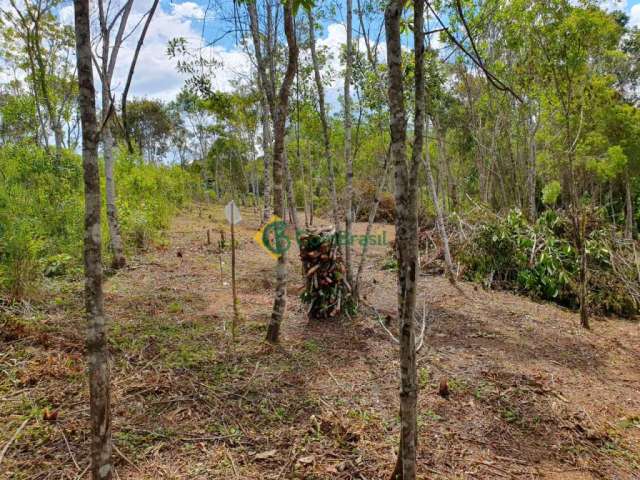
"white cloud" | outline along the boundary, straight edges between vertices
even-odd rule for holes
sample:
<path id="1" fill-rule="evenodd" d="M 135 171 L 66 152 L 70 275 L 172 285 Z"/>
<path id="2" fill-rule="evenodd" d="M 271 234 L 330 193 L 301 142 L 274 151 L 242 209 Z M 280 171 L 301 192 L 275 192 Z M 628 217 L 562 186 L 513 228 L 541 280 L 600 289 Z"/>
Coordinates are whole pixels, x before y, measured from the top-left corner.
<path id="1" fill-rule="evenodd" d="M 172 4 L 168 10 L 161 5 L 156 12 L 151 24 L 139 56 L 131 87 L 129 98 L 137 97 L 158 98 L 165 100 L 172 100 L 181 89 L 188 76 L 177 71 L 176 66 L 177 61 L 169 58 L 167 54 L 167 45 L 170 40 L 179 37 L 185 38 L 190 49 L 195 53 L 199 48 L 203 55 L 211 56 L 223 65 L 213 73 L 213 83 L 216 88 L 227 91 L 231 89 L 231 81 L 241 75 L 246 75 L 250 68 L 250 63 L 244 53 L 234 48 L 230 50 L 220 47 L 203 47 L 201 35 L 201 22 L 205 13 L 197 3 L 187 2 Z M 130 63 L 133 56 L 141 28 L 128 39 L 122 47 L 118 57 L 117 65 L 112 84 L 113 93 L 118 97 L 124 87 Z M 148 9 L 148 5 L 141 5 L 142 2 L 136 2 L 128 23 L 135 26 Z"/>
<path id="2" fill-rule="evenodd" d="M 640 27 L 640 4 L 635 4 L 637 5 L 632 6 L 630 12 L 630 26 Z"/>
<path id="3" fill-rule="evenodd" d="M 70 4 L 63 7 L 59 10 L 58 15 L 59 19 L 63 24 L 72 26 L 74 23 L 74 5 Z"/>
<path id="4" fill-rule="evenodd" d="M 608 11 L 612 11 L 616 10 L 621 11 L 626 11 L 628 0 L 602 0 L 601 6 L 604 10 Z"/>
<path id="5" fill-rule="evenodd" d="M 199 20 L 204 17 L 204 12 L 200 6 L 195 3 L 187 1 L 183 3 L 177 4 L 173 4 L 173 15 L 177 17 L 184 18 L 198 19 Z"/>

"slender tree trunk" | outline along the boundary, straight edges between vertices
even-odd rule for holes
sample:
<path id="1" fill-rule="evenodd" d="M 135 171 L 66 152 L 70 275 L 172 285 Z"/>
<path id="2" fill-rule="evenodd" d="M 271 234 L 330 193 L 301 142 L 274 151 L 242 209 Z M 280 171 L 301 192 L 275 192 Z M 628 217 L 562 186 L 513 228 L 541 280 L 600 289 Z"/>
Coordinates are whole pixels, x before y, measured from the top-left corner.
<path id="1" fill-rule="evenodd" d="M 625 238 L 629 240 L 633 239 L 634 221 L 633 217 L 634 215 L 633 206 L 633 202 L 631 189 L 630 176 L 627 170 L 625 177 Z"/>
<path id="2" fill-rule="evenodd" d="M 351 110 L 351 100 L 350 89 L 352 69 L 352 0 L 346 0 L 347 9 L 346 26 L 347 33 L 346 56 L 346 65 L 344 79 L 344 128 L 345 132 L 344 151 L 346 170 L 346 189 L 345 214 L 346 220 L 345 224 L 346 230 L 345 258 L 347 282 L 351 285 L 353 285 L 352 247 L 351 242 L 353 215 L 353 169 L 352 148 L 351 129 L 352 125 Z"/>
<path id="3" fill-rule="evenodd" d="M 278 96 L 278 102 L 274 120 L 274 153 L 273 176 L 274 206 L 274 213 L 284 219 L 285 160 L 284 156 L 286 119 L 291 88 L 297 68 L 298 56 L 298 48 L 293 18 L 293 8 L 292 1 L 290 0 L 284 6 L 284 28 L 288 46 L 288 61 L 286 70 Z M 283 247 L 277 261 L 276 274 L 276 290 L 273 309 L 266 337 L 268 341 L 274 343 L 278 341 L 280 329 L 286 306 L 286 290 L 287 276 L 286 261 L 287 253 Z M 280 241 L 279 246 L 284 247 Z"/>
<path id="4" fill-rule="evenodd" d="M 588 296 L 587 292 L 588 278 L 588 270 L 586 244 L 586 220 L 584 212 L 576 212 L 575 215 L 578 223 L 577 227 L 578 233 L 577 237 L 578 249 L 580 254 L 579 285 L 580 316 L 582 328 L 590 329 L 588 305 Z"/>
<path id="5" fill-rule="evenodd" d="M 111 113 L 111 106 L 110 83 L 111 82 L 109 65 L 110 61 L 110 36 L 104 11 L 101 0 L 99 2 L 102 39 L 102 121 L 104 125 L 102 133 L 102 141 L 105 172 L 106 206 L 111 251 L 113 256 L 112 267 L 116 269 L 124 267 L 126 263 L 118 218 L 116 203 L 116 190 L 114 174 L 114 165 L 113 138 L 108 117 Z M 112 54 L 117 55 L 117 49 Z"/>
<path id="6" fill-rule="evenodd" d="M 112 263 L 112 268 L 119 269 L 126 265 L 126 261 L 120 229 L 116 204 L 116 190 L 114 174 L 113 140 L 110 125 L 106 124 L 102 134 L 105 171 L 106 206 L 110 240 L 110 244 L 113 256 Z"/>
<path id="7" fill-rule="evenodd" d="M 268 222 L 271 216 L 272 208 L 271 185 L 272 144 L 271 125 L 267 102 L 266 98 L 263 96 L 261 101 L 262 105 L 261 119 L 263 132 L 262 137 L 263 159 L 264 168 L 263 175 L 263 196 L 264 202 L 262 214 L 262 222 L 264 223 Z"/>
<path id="8" fill-rule="evenodd" d="M 335 229 L 339 230 L 339 222 L 338 207 L 336 187 L 333 157 L 331 150 L 331 144 L 330 133 L 326 110 L 324 91 L 316 49 L 315 36 L 315 25 L 312 10 L 307 10 L 309 25 L 309 37 L 312 60 L 314 71 L 314 75 L 318 98 L 320 118 L 322 127 L 324 147 L 324 152 L 327 163 L 329 176 L 329 188 L 331 197 L 332 215 Z"/>
<path id="9" fill-rule="evenodd" d="M 430 155 L 430 150 L 427 142 L 426 151 L 426 156 L 424 163 L 428 186 L 436 214 L 436 225 L 443 244 L 444 255 L 445 259 L 446 275 L 450 282 L 455 285 L 456 281 L 453 263 L 450 251 L 448 237 L 444 222 L 444 217 L 441 205 L 439 201 L 432 173 Z M 428 132 L 428 121 L 426 122 L 426 131 Z M 428 139 L 428 134 L 426 136 Z"/>
<path id="10" fill-rule="evenodd" d="M 88 324 L 86 347 L 89 367 L 91 438 L 91 471 L 94 480 L 110 480 L 112 476 L 111 451 L 110 383 L 106 323 L 103 305 L 101 243 L 101 224 L 100 220 L 101 206 L 100 177 L 98 163 L 97 140 L 97 125 L 90 31 L 90 9 L 88 0 L 74 0 L 77 66 L 79 87 L 79 100 L 82 128 L 85 210 L 84 262 L 85 270 L 85 302 Z"/>
<path id="11" fill-rule="evenodd" d="M 529 148 L 527 176 L 528 204 L 529 220 L 533 222 L 537 219 L 536 197 L 536 160 L 537 152 L 536 139 L 535 139 L 537 127 L 533 127 L 533 120 L 530 118 L 529 137 Z"/>
<path id="12" fill-rule="evenodd" d="M 359 299 L 360 282 L 366 261 L 369 243 L 368 240 L 371 234 L 374 221 L 380 201 L 380 194 L 386 181 L 390 162 L 389 161 L 389 154 L 387 154 L 384 161 L 383 174 L 376 186 L 374 201 L 369 214 L 365 237 L 367 241 L 363 246 L 353 288 L 355 293 L 355 297 Z"/>
<path id="13" fill-rule="evenodd" d="M 414 1 L 415 92 L 415 137 L 411 164 L 407 166 L 406 145 L 406 118 L 404 102 L 401 36 L 400 26 L 403 4 L 403 0 L 391 0 L 385 9 L 385 25 L 387 49 L 388 77 L 388 94 L 390 111 L 391 157 L 395 166 L 396 236 L 398 263 L 398 316 L 400 324 L 400 419 L 401 423 L 400 446 L 396 468 L 392 475 L 392 479 L 416 480 L 417 422 L 417 383 L 414 320 L 416 296 L 417 250 L 417 175 L 423 149 L 424 99 L 425 90 L 423 61 L 424 49 L 424 0 Z"/>
<path id="14" fill-rule="evenodd" d="M 287 203 L 289 211 L 290 219 L 294 226 L 295 231 L 298 232 L 300 227 L 299 222 L 294 192 L 292 175 L 289 166 L 289 161 L 287 152 L 285 147 L 283 154 L 286 184 L 286 189 Z M 285 142 L 286 145 L 286 139 Z"/>

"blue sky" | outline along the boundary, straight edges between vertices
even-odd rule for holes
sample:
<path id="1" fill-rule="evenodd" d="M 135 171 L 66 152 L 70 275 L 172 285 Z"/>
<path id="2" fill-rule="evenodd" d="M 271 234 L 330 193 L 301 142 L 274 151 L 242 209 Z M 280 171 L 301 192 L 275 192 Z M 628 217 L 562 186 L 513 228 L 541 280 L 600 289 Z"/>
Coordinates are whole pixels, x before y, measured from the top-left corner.
<path id="1" fill-rule="evenodd" d="M 233 26 L 229 19 L 233 4 L 232 0 L 161 0 L 160 7 L 150 27 L 147 39 L 142 50 L 132 86 L 132 95 L 169 100 L 176 96 L 183 84 L 185 76 L 176 71 L 175 61 L 168 58 L 166 54 L 167 43 L 171 38 L 186 37 L 193 48 L 205 48 L 205 52 L 220 62 L 222 66 L 216 72 L 213 85 L 223 90 L 231 90 L 231 80 L 247 77 L 251 69 L 250 63 L 241 46 L 236 44 L 237 35 L 229 34 L 213 46 L 206 47 L 207 41 L 218 37 Z M 342 23 L 342 14 L 338 11 L 338 18 L 323 23 L 324 30 L 318 39 L 318 44 L 327 48 L 335 57 L 346 37 L 346 33 Z M 600 3 L 607 9 L 625 10 L 630 16 L 632 24 L 640 26 L 640 0 L 604 0 Z M 133 38 L 121 51 L 120 67 L 115 74 L 114 88 L 117 92 L 124 82 L 128 65 L 135 46 Z M 133 25 L 148 9 L 152 0 L 135 0 L 131 21 Z M 60 10 L 60 16 L 66 23 L 73 23 L 73 5 L 69 3 L 63 5 Z M 341 79 L 334 78 L 328 92 L 330 97 L 337 96 L 341 86 Z M 340 71 L 336 57 L 329 68 L 335 72 Z M 203 17 L 206 21 L 203 41 Z"/>

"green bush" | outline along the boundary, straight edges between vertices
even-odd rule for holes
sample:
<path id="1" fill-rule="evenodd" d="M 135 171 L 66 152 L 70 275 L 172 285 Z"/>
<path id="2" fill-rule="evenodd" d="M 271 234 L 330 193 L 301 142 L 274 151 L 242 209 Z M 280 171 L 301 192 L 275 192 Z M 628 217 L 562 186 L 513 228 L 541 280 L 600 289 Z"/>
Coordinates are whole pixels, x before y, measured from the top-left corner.
<path id="1" fill-rule="evenodd" d="M 28 142 L 0 146 L 0 293 L 16 299 L 25 296 L 34 288 L 41 277 L 66 275 L 77 271 L 81 265 L 83 239 L 84 207 L 81 158 L 75 152 L 63 151 L 59 158 Z M 116 164 L 116 184 L 122 233 L 127 246 L 143 247 L 168 225 L 172 215 L 199 190 L 198 181 L 192 174 L 180 168 L 143 164 L 138 157 L 122 154 Z M 103 223 L 103 236 L 106 254 L 108 242 L 108 230 L 105 216 Z"/>
<path id="2" fill-rule="evenodd" d="M 44 254 L 61 253 L 77 256 L 82 244 L 83 209 L 81 183 L 82 170 L 78 155 L 64 151 L 58 160 L 51 155 L 29 143 L 7 144 L 0 148 L 0 289 L 13 297 L 21 297 L 28 293 L 43 273 L 40 260 Z"/>
<path id="3" fill-rule="evenodd" d="M 513 210 L 505 217 L 496 217 L 479 225 L 469 240 L 459 250 L 458 258 L 465 267 L 465 275 L 470 280 L 501 288 L 523 292 L 535 298 L 553 301 L 572 308 L 578 307 L 579 255 L 573 244 L 571 223 L 562 213 L 550 210 L 545 211 L 534 224 L 529 224 L 520 210 Z M 594 212 L 590 219 L 586 242 L 589 273 L 588 287 L 590 308 L 596 312 L 617 314 L 627 316 L 636 313 L 638 308 L 633 292 L 627 287 L 636 283 L 636 273 L 615 268 L 612 262 L 613 242 L 610 230 L 598 212 Z M 618 248 L 617 255 L 629 255 Z"/>
<path id="4" fill-rule="evenodd" d="M 118 194 L 118 208 L 122 233 L 125 243 L 136 248 L 145 248 L 160 232 L 168 227 L 170 219 L 177 209 L 183 206 L 199 189 L 199 182 L 192 174 L 177 166 L 168 167 L 145 164 L 139 157 L 121 154 L 116 163 L 116 183 Z"/>

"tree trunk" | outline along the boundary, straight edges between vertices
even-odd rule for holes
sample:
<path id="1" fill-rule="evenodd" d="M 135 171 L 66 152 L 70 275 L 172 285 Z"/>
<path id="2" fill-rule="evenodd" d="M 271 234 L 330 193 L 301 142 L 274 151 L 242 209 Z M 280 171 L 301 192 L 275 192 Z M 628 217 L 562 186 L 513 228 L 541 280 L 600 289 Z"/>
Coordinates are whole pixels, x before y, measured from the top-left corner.
<path id="1" fill-rule="evenodd" d="M 291 88 L 297 68 L 298 54 L 298 48 L 293 18 L 293 9 L 292 2 L 288 1 L 284 6 L 284 27 L 288 48 L 288 61 L 286 71 L 279 91 L 277 108 L 275 112 L 274 123 L 274 149 L 273 180 L 274 202 L 274 213 L 284 220 L 284 183 L 285 163 L 284 152 L 286 131 L 285 130 L 289 99 Z M 278 341 L 281 324 L 286 306 L 286 287 L 287 277 L 286 260 L 287 254 L 286 249 L 282 248 L 277 262 L 276 273 L 276 290 L 273 309 L 266 337 L 268 341 L 274 343 Z M 283 247 L 284 238 L 277 238 L 278 246 Z"/>
<path id="2" fill-rule="evenodd" d="M 126 261 L 120 229 L 116 204 L 116 190 L 114 174 L 113 139 L 110 125 L 106 124 L 102 133 L 103 149 L 105 168 L 106 206 L 111 249 L 113 257 L 112 262 L 112 268 L 117 269 L 123 268 L 126 264 Z"/>
<path id="3" fill-rule="evenodd" d="M 533 127 L 533 120 L 530 120 L 531 125 L 529 129 L 529 153 L 527 175 L 528 205 L 529 219 L 532 223 L 537 219 L 536 197 L 536 160 L 537 152 L 536 139 L 535 139 L 537 127 Z"/>
<path id="4" fill-rule="evenodd" d="M 580 255 L 579 282 L 579 290 L 580 312 L 581 325 L 586 329 L 590 329 L 587 292 L 588 278 L 588 271 L 586 245 L 586 217 L 584 213 L 576 212 L 574 215 L 578 222 L 577 229 L 577 238 L 576 238 Z"/>
<path id="5" fill-rule="evenodd" d="M 262 139 L 263 157 L 264 168 L 263 177 L 263 198 L 264 202 L 262 214 L 262 222 L 267 223 L 271 216 L 272 209 L 271 186 L 272 142 L 271 128 L 269 112 L 266 98 L 263 96 L 261 101 L 262 105 L 261 119 L 263 131 Z"/>
<path id="6" fill-rule="evenodd" d="M 352 66 L 352 0 L 346 0 L 347 7 L 346 28 L 347 37 L 346 42 L 346 65 L 344 79 L 344 128 L 345 132 L 344 151 L 346 170 L 346 190 L 345 213 L 346 223 L 345 261 L 347 281 L 349 285 L 353 285 L 352 270 L 352 248 L 351 241 L 353 217 L 353 169 L 352 148 L 351 129 L 352 125 L 351 112 L 351 102 L 350 89 Z"/>
<path id="7" fill-rule="evenodd" d="M 634 217 L 632 194 L 631 190 L 630 177 L 628 170 L 625 176 L 625 238 L 629 240 L 633 238 L 634 222 L 633 215 Z"/>
<path id="8" fill-rule="evenodd" d="M 430 155 L 430 150 L 427 142 L 426 151 L 426 156 L 424 163 L 428 186 L 436 214 L 436 225 L 443 244 L 444 255 L 445 259 L 446 275 L 450 282 L 455 286 L 456 282 L 453 263 L 450 251 L 448 237 L 444 222 L 444 217 L 441 205 L 439 201 L 432 173 Z M 428 121 L 426 129 L 428 133 Z M 428 134 L 426 136 L 428 139 Z"/>
<path id="9" fill-rule="evenodd" d="M 401 36 L 400 25 L 403 4 L 403 0 L 391 0 L 385 10 L 385 25 L 387 49 L 388 77 L 388 95 L 390 111 L 391 157 L 395 166 L 396 236 L 398 263 L 398 317 L 400 325 L 400 412 L 401 430 L 398 463 L 391 478 L 406 480 L 416 480 L 417 421 L 417 384 L 414 321 L 416 294 L 417 249 L 417 175 L 423 148 L 424 98 L 424 69 L 423 65 L 424 43 L 424 0 L 416 0 L 414 4 L 415 90 L 415 132 L 414 149 L 410 165 L 407 165 L 406 150 L 406 118 L 404 102 Z"/>
<path id="10" fill-rule="evenodd" d="M 285 171 L 286 187 L 287 204 L 288 206 L 290 219 L 294 226 L 295 231 L 298 232 L 299 230 L 299 224 L 298 215 L 295 198 L 293 185 L 293 181 L 289 165 L 288 155 L 285 147 L 283 154 L 284 167 Z"/>
<path id="11" fill-rule="evenodd" d="M 84 264 L 85 270 L 85 302 L 88 324 L 86 347 L 88 360 L 90 395 L 91 445 L 92 479 L 97 480 L 110 480 L 112 476 L 111 448 L 110 387 L 106 322 L 103 308 L 101 242 L 101 199 L 97 144 L 97 125 L 90 31 L 90 9 L 88 0 L 74 0 L 77 66 L 79 87 L 79 100 L 82 128 L 85 210 Z"/>
<path id="12" fill-rule="evenodd" d="M 331 146 L 330 133 L 326 110 L 324 91 L 316 49 L 315 36 L 315 25 L 312 10 L 307 10 L 309 25 L 309 37 L 312 60 L 314 71 L 314 75 L 318 98 L 320 118 L 322 127 L 325 157 L 327 162 L 329 177 L 329 188 L 331 197 L 332 215 L 335 229 L 339 229 L 339 221 L 337 197 L 333 157 L 331 150 Z"/>

